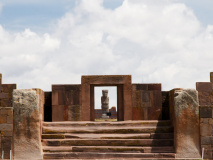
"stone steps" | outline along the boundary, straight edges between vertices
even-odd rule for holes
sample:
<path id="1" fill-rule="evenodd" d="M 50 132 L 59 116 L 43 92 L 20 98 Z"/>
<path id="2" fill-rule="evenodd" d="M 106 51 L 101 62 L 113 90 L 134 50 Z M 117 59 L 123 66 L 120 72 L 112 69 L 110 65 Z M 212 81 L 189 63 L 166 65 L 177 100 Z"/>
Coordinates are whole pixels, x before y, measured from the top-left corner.
<path id="1" fill-rule="evenodd" d="M 119 121 L 111 122 L 109 121 L 105 122 L 101 122 L 83 121 L 79 121 L 78 123 L 69 121 L 57 122 L 43 122 L 43 126 L 49 127 L 53 126 L 54 127 L 74 127 L 87 126 L 91 127 L 92 126 L 125 126 L 143 126 L 141 127 L 148 126 L 167 126 L 171 125 L 171 122 L 168 120 L 155 120 L 143 121 L 137 120 L 139 121 Z"/>
<path id="2" fill-rule="evenodd" d="M 125 159 L 131 159 L 138 158 L 143 159 L 141 158 L 162 159 L 173 159 L 175 158 L 175 154 L 171 153 L 130 153 L 105 153 L 87 152 L 57 152 L 53 153 L 45 153 L 43 158 L 46 159 L 107 159 L 111 158 L 116 159 L 124 159 L 125 156 Z"/>
<path id="3" fill-rule="evenodd" d="M 173 146 L 173 128 L 170 124 L 170 121 L 126 121 L 124 122 L 47 122 L 43 123 L 42 136 L 42 142 L 44 155 L 43 156 L 44 159 L 123 159 L 121 158 L 134 159 L 141 158 L 164 159 L 168 158 L 173 160 L 175 156 Z"/>
<path id="4" fill-rule="evenodd" d="M 72 139 L 70 138 L 79 139 L 151 139 L 149 138 L 154 139 L 173 139 L 173 133 L 139 133 L 131 134 L 133 133 L 121 134 L 98 134 L 92 133 L 88 134 L 88 133 L 81 134 L 59 133 L 57 134 L 44 134 L 42 135 L 42 139 Z"/>
<path id="5" fill-rule="evenodd" d="M 103 139 L 99 140 L 83 139 L 61 139 L 47 139 L 42 141 L 43 146 L 112 146 L 110 145 L 115 146 L 172 146 L 173 144 L 173 139 Z"/>
<path id="6" fill-rule="evenodd" d="M 44 148 L 43 146 L 43 151 L 46 152 L 50 153 L 59 152 L 117 152 L 134 153 L 169 153 L 173 153 L 174 151 L 173 147 L 169 146 L 163 147 L 165 146 L 155 147 L 151 147 L 129 146 L 58 146 L 45 146 Z"/>
<path id="7" fill-rule="evenodd" d="M 114 127 L 116 126 L 110 127 L 101 126 L 97 127 L 92 127 L 84 126 L 82 127 L 43 127 L 43 134 L 47 134 L 62 133 L 76 133 L 80 134 L 85 133 L 93 133 L 104 134 L 109 133 L 114 134 L 114 133 L 118 134 L 133 133 L 169 133 L 173 132 L 173 127 L 169 126 L 163 126 L 155 127 L 157 126 L 141 127 L 137 126 L 136 128 L 135 126 L 129 127 L 131 126 L 125 127 Z"/>

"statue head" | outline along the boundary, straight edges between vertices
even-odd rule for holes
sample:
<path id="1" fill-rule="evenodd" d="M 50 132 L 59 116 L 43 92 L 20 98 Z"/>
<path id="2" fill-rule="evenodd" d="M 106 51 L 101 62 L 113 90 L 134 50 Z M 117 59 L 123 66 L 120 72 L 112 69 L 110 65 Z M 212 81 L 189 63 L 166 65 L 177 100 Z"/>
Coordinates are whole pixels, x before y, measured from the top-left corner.
<path id="1" fill-rule="evenodd" d="M 102 93 L 104 97 L 107 97 L 108 95 L 108 90 L 102 90 Z"/>

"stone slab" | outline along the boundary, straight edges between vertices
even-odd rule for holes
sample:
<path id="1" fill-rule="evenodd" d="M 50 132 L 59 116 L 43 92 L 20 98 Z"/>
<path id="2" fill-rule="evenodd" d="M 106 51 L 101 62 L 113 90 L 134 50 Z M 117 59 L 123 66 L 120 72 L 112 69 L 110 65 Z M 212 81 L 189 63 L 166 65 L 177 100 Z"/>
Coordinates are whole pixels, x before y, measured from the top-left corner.
<path id="1" fill-rule="evenodd" d="M 200 141 L 200 137 L 199 110 L 198 93 L 196 90 L 192 89 L 181 89 L 177 90 L 173 90 L 174 92 L 174 102 L 172 120 L 174 127 L 174 145 L 177 159 L 178 158 L 201 158 Z"/>
<path id="2" fill-rule="evenodd" d="M 31 159 L 40 160 L 42 159 L 42 155 L 41 134 L 41 120 L 38 101 L 38 98 L 35 90 L 24 90 L 20 89 L 18 90 L 14 90 L 13 95 L 14 120 L 14 133 L 13 135 L 14 139 L 13 144 L 14 148 L 13 155 L 14 159 L 18 160 L 22 160 L 26 159 L 27 160 Z"/>

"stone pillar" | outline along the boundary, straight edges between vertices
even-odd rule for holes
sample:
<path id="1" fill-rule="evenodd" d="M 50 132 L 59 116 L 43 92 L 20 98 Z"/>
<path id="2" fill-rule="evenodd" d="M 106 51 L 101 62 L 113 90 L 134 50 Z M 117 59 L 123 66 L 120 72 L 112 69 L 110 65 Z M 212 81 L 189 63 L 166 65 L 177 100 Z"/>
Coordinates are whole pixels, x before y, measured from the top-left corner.
<path id="1" fill-rule="evenodd" d="M 38 98 L 35 90 L 31 90 L 29 89 L 27 90 L 19 89 L 13 91 L 13 98 L 14 118 L 13 122 L 14 120 L 13 126 L 14 130 L 13 137 L 13 156 L 15 160 L 41 160 L 42 158 L 41 132 L 40 127 L 41 120 L 38 101 Z"/>
<path id="2" fill-rule="evenodd" d="M 175 89 L 171 91 L 170 92 L 171 99 L 170 104 L 170 115 L 174 128 L 174 145 L 176 156 L 176 158 L 201 158 L 200 142 L 199 133 L 199 108 L 198 97 L 198 93 L 196 90 L 192 89 Z"/>

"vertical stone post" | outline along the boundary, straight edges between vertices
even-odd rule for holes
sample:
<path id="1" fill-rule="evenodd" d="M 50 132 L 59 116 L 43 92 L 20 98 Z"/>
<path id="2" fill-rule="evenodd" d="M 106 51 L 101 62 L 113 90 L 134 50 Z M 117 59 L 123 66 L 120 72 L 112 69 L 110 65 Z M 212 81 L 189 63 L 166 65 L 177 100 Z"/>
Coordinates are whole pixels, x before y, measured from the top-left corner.
<path id="1" fill-rule="evenodd" d="M 198 93 L 196 90 L 192 89 L 175 89 L 171 91 L 170 92 L 170 115 L 174 128 L 174 145 L 176 156 L 176 158 L 201 158 L 200 142 L 199 127 L 199 108 L 198 97 Z"/>
<path id="2" fill-rule="evenodd" d="M 14 130 L 13 135 L 13 156 L 15 160 L 41 160 L 42 158 L 41 134 L 40 126 L 41 124 L 40 112 L 39 109 L 38 98 L 35 90 L 26 90 L 18 89 L 13 91 L 13 98 L 14 118 L 13 122 L 14 120 L 13 126 Z"/>

